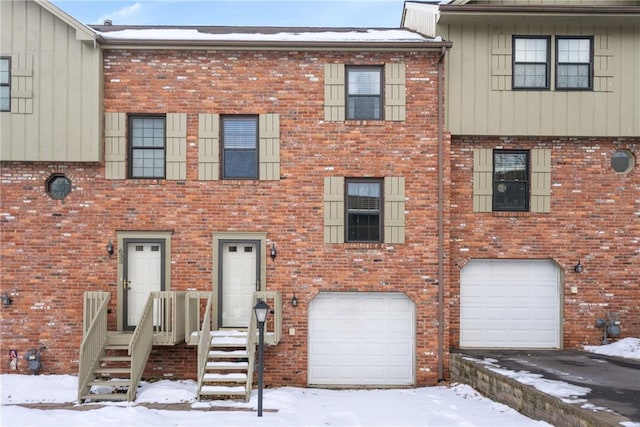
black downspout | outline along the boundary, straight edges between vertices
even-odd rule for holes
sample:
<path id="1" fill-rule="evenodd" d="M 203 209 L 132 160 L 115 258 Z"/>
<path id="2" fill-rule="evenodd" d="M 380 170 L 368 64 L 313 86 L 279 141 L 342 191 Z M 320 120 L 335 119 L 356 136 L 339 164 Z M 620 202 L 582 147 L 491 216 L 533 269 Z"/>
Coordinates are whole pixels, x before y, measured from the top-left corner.
<path id="1" fill-rule="evenodd" d="M 438 64 L 438 149 L 438 251 L 438 382 L 444 381 L 444 370 L 443 366 L 444 348 L 444 202 L 444 164 L 443 157 L 444 153 L 443 140 L 444 114 L 443 102 L 444 98 L 443 87 L 443 69 L 446 52 L 446 47 L 442 47 Z"/>

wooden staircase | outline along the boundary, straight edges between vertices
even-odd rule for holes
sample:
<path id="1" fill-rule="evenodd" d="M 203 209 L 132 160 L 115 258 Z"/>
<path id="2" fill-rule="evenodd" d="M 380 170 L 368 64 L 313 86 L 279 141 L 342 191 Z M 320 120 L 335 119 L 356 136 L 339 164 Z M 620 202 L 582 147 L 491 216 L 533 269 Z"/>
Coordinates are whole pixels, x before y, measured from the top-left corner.
<path id="1" fill-rule="evenodd" d="M 107 336 L 107 341 L 102 354 L 99 359 L 98 367 L 93 370 L 92 374 L 94 379 L 88 383 L 90 387 L 89 392 L 80 396 L 81 401 L 123 401 L 130 400 L 130 396 L 135 394 L 131 387 L 132 357 L 127 353 L 133 333 L 109 332 Z"/>
<path id="2" fill-rule="evenodd" d="M 250 370 L 250 358 L 247 346 L 247 330 L 220 330 L 211 332 L 211 337 L 205 370 L 198 393 L 198 399 L 242 399 L 246 401 L 250 398 L 252 368 Z"/>

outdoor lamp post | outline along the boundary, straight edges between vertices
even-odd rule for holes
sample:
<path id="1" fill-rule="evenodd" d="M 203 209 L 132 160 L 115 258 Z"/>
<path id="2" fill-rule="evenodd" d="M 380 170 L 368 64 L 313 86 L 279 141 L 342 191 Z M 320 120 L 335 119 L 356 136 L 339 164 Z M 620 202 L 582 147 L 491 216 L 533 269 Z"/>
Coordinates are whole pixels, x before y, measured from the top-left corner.
<path id="1" fill-rule="evenodd" d="M 264 327 L 269 307 L 264 300 L 260 299 L 255 306 L 254 309 L 256 316 L 259 332 L 258 358 L 259 362 L 258 377 L 258 417 L 262 417 L 263 386 L 264 356 Z"/>

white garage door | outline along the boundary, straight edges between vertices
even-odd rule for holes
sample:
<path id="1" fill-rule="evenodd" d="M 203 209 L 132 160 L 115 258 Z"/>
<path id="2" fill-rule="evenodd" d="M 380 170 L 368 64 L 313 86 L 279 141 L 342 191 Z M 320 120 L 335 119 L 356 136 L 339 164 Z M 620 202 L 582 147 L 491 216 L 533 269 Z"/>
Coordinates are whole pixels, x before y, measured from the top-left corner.
<path id="1" fill-rule="evenodd" d="M 308 382 L 312 385 L 412 385 L 414 381 L 415 317 L 413 303 L 406 295 L 399 293 L 321 293 L 311 301 L 309 311 L 309 331 Z"/>
<path id="2" fill-rule="evenodd" d="M 557 266 L 552 260 L 472 260 L 461 270 L 460 347 L 465 348 L 560 348 L 560 274 Z"/>

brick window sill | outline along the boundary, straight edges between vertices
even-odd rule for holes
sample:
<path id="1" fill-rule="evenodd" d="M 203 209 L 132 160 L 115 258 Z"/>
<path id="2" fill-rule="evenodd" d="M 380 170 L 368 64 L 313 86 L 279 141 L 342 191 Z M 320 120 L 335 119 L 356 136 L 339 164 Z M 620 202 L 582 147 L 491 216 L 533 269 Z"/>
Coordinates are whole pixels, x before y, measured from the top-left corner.
<path id="1" fill-rule="evenodd" d="M 350 250 L 378 250 L 383 249 L 384 245 L 383 243 L 345 243 L 344 245 L 345 249 Z"/>

